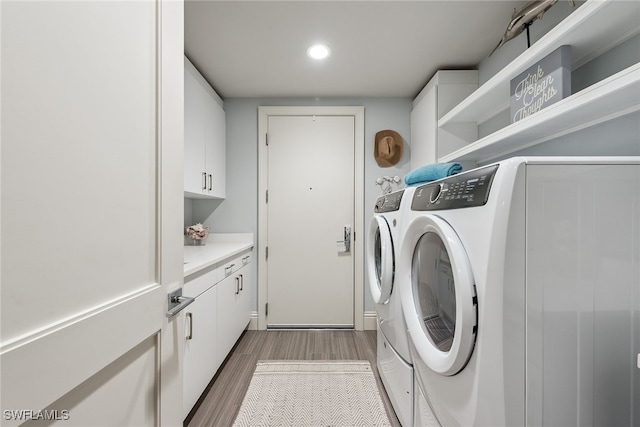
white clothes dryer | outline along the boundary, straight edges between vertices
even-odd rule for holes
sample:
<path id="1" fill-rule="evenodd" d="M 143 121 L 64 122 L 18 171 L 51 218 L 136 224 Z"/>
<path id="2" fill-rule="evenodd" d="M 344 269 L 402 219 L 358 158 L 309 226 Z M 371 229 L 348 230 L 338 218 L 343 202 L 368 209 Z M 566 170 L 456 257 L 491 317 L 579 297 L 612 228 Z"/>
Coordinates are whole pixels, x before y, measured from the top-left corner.
<path id="1" fill-rule="evenodd" d="M 640 419 L 640 366 L 636 366 L 640 353 L 640 285 L 640 157 L 614 158 L 587 157 L 514 158 L 420 186 L 415 191 L 398 259 L 403 310 L 409 332 L 416 387 L 415 425 L 474 426 L 639 425 Z"/>
<path id="2" fill-rule="evenodd" d="M 413 426 L 413 369 L 411 363 L 407 329 L 403 314 L 397 281 L 398 277 L 397 251 L 400 249 L 403 223 L 402 218 L 410 205 L 414 188 L 409 188 L 381 196 L 377 199 L 374 209 L 374 214 L 370 222 L 366 245 L 367 273 L 371 294 L 376 305 L 377 323 L 377 366 L 381 378 L 399 421 L 405 427 Z"/>

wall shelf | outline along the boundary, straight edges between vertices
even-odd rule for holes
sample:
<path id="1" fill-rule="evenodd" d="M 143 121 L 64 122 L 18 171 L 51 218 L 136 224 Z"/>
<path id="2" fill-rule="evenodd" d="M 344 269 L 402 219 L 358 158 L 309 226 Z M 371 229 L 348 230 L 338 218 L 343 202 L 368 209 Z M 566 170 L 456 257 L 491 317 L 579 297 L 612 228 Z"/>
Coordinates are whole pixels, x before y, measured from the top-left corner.
<path id="1" fill-rule="evenodd" d="M 562 45 L 572 45 L 572 65 L 574 69 L 596 57 L 625 40 L 640 32 L 639 18 L 640 14 L 640 1 L 589 0 L 498 73 L 439 120 L 438 127 L 445 130 L 459 123 L 482 123 L 509 107 L 510 97 L 510 80 Z M 446 155 L 442 160 L 451 156 Z"/>
<path id="2" fill-rule="evenodd" d="M 439 162 L 466 161 L 486 162 L 500 156 L 554 139 L 640 110 L 640 64 L 636 64 L 612 76 L 542 110 L 526 119 L 516 122 L 450 154 L 440 157 Z"/>

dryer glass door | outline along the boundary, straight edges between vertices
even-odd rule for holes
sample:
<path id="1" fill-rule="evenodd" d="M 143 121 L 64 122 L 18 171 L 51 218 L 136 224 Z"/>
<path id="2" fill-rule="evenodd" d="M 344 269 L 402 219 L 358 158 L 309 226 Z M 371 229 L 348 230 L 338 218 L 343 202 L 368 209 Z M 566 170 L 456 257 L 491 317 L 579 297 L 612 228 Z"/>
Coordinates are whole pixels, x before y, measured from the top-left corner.
<path id="1" fill-rule="evenodd" d="M 453 342 L 456 326 L 456 295 L 455 284 L 449 254 L 440 237 L 435 232 L 427 232 L 420 239 L 415 249 L 412 265 L 412 280 L 415 284 L 416 301 L 428 338 L 437 349 L 443 352 L 449 352 Z"/>
<path id="2" fill-rule="evenodd" d="M 392 238 L 390 228 L 385 218 L 376 214 L 371 220 L 369 230 L 367 244 L 367 264 L 368 277 L 371 293 L 374 301 L 379 304 L 383 304 L 387 302 L 392 292 L 395 266 L 394 252 Z"/>
<path id="3" fill-rule="evenodd" d="M 473 350 L 477 325 L 477 303 L 472 272 L 466 253 L 455 231 L 444 221 L 437 217 L 429 215 L 421 218 L 409 227 L 413 235 L 413 255 L 411 265 L 411 290 L 409 294 L 412 304 L 413 316 L 406 316 L 409 330 L 417 350 L 422 358 L 432 370 L 444 375 L 453 375 L 459 372 L 466 364 Z"/>

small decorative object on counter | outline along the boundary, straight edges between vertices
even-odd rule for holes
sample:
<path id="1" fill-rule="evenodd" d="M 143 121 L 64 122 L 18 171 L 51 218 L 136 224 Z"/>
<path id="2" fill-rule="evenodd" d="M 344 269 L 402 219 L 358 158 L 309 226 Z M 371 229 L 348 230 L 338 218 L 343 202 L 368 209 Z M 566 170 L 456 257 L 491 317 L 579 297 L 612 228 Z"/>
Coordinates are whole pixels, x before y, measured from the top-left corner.
<path id="1" fill-rule="evenodd" d="M 186 235 L 192 245 L 204 245 L 203 241 L 207 236 L 209 232 L 209 227 L 205 227 L 200 223 L 193 225 L 186 228 Z"/>

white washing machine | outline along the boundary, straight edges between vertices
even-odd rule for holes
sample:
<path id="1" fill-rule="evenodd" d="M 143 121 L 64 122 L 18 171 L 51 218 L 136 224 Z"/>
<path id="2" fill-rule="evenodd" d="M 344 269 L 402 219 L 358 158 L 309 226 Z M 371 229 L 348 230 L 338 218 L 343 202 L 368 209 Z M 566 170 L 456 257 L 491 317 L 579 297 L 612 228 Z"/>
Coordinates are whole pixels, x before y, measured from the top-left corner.
<path id="1" fill-rule="evenodd" d="M 397 256 L 401 243 L 403 217 L 409 208 L 415 188 L 408 188 L 381 196 L 377 199 L 374 209 L 374 215 L 370 222 L 367 239 L 367 272 L 372 298 L 376 304 L 377 322 L 377 366 L 383 383 L 399 421 L 405 427 L 413 426 L 413 369 L 411 364 L 407 330 L 402 310 L 398 283 Z"/>
<path id="2" fill-rule="evenodd" d="M 403 310 L 408 327 L 415 378 L 415 425 L 476 426 L 640 425 L 640 246 L 640 158 L 536 158 L 514 158 L 418 187 L 415 191 L 398 259 Z"/>

